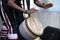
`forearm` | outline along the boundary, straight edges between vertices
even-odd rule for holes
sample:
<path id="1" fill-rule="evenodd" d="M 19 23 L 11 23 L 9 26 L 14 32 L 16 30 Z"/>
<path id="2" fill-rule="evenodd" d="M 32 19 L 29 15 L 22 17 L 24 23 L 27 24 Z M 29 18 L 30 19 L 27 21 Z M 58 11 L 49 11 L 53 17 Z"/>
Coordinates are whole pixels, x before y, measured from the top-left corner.
<path id="1" fill-rule="evenodd" d="M 8 5 L 13 8 L 18 10 L 22 12 L 25 12 L 25 10 L 17 5 L 16 3 L 12 1 L 8 1 Z"/>
<path id="2" fill-rule="evenodd" d="M 38 6 L 43 8 L 43 6 L 39 0 L 34 0 L 34 3 Z"/>

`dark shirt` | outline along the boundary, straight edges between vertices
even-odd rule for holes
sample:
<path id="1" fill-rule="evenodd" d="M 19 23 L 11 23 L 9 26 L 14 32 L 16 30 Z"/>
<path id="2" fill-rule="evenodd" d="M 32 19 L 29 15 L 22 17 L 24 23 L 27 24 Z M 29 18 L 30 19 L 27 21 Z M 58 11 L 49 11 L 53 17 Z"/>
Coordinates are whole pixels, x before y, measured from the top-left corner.
<path id="1" fill-rule="evenodd" d="M 21 35 L 19 32 L 19 26 L 22 22 L 24 20 L 23 13 L 22 12 L 12 8 L 8 6 L 7 1 L 9 0 L 2 0 L 3 4 L 3 7 L 6 13 L 7 14 L 10 21 L 12 25 L 13 31 L 13 32 L 18 34 L 19 39 L 17 40 L 25 40 Z M 15 3 L 19 6 L 21 7 L 21 0 L 16 0 Z M 16 27 L 16 25 L 17 25 L 17 26 Z"/>
<path id="2" fill-rule="evenodd" d="M 8 0 L 7 1 L 3 0 L 2 0 L 3 2 L 3 7 L 5 11 L 8 16 L 11 23 L 14 24 L 14 22 L 15 22 L 19 24 L 24 20 L 23 13 L 22 12 L 12 8 L 8 6 L 7 2 Z M 16 0 L 15 3 L 19 6 L 21 7 L 21 2 L 20 1 L 22 0 Z M 16 22 L 16 21 L 17 21 L 18 22 Z"/>

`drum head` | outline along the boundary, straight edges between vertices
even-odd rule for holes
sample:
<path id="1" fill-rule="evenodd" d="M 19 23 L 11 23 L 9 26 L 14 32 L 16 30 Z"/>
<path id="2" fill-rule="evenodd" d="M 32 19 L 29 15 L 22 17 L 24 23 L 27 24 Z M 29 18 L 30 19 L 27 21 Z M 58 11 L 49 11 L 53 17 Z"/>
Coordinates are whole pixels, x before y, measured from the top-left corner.
<path id="1" fill-rule="evenodd" d="M 34 33 L 37 35 L 42 35 L 43 31 L 42 25 L 40 21 L 36 18 L 32 17 L 29 17 L 27 20 L 27 24 L 29 29 Z"/>

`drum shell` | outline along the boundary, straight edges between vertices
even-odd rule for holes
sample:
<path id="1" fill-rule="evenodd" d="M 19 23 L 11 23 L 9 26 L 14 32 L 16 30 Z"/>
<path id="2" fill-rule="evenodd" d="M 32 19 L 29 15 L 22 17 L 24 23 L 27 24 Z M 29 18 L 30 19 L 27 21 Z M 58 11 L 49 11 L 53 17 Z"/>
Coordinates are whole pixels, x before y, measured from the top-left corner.
<path id="1" fill-rule="evenodd" d="M 27 28 L 25 24 L 25 20 L 24 20 L 19 27 L 19 30 L 21 34 L 25 39 L 29 39 L 33 40 L 34 39 L 38 37 L 36 36 L 31 33 L 30 32 Z M 26 36 L 25 37 L 25 35 L 26 35 Z"/>
<path id="2" fill-rule="evenodd" d="M 28 20 L 25 20 L 20 24 L 19 29 L 19 30 L 21 34 L 24 38 L 28 40 L 28 39 L 32 40 L 35 39 L 41 35 L 38 36 L 33 34 L 32 34 L 28 28 L 27 29 L 26 21 Z"/>

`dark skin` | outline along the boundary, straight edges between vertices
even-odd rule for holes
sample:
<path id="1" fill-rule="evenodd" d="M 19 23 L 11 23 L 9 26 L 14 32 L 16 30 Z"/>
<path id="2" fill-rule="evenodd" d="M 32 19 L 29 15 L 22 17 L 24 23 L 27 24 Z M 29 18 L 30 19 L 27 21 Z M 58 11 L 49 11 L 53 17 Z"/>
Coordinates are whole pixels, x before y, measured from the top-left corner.
<path id="1" fill-rule="evenodd" d="M 8 4 L 9 6 L 18 10 L 24 13 L 25 13 L 25 12 L 30 14 L 35 12 L 39 10 L 36 10 L 38 9 L 32 8 L 26 12 L 25 9 L 22 8 L 18 6 L 15 2 L 15 0 L 8 0 Z M 36 5 L 42 8 L 47 9 L 53 6 L 52 5 L 51 3 L 47 4 L 43 3 L 42 5 L 41 2 L 38 0 L 33 0 Z"/>

